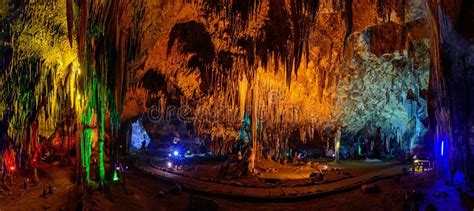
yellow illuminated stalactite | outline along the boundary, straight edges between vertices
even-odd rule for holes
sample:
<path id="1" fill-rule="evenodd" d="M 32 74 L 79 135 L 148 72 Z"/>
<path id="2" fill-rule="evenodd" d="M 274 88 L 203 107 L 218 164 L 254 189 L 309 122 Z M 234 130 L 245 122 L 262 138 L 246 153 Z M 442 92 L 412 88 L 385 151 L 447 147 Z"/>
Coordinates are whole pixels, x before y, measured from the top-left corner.
<path id="1" fill-rule="evenodd" d="M 245 73 L 244 73 L 241 80 L 240 80 L 238 85 L 239 89 L 239 93 L 240 113 L 240 119 L 243 119 L 245 111 L 246 99 L 247 92 L 248 88 L 248 81 L 246 76 Z"/>
<path id="2" fill-rule="evenodd" d="M 252 129 L 251 133 L 254 152 L 258 156 L 262 156 L 261 144 L 267 144 L 266 140 L 259 140 L 269 133 L 275 133 L 270 140 L 275 142 L 279 141 L 283 148 L 287 148 L 286 141 L 289 135 L 297 128 L 301 139 L 305 144 L 308 140 L 313 140 L 314 130 L 321 130 L 339 119 L 340 114 L 335 114 L 335 100 L 330 98 L 335 95 L 328 93 L 336 90 L 337 83 L 327 78 L 325 74 L 320 72 L 320 68 L 311 63 L 307 68 L 300 69 L 298 77 L 291 75 L 291 84 L 286 83 L 287 71 L 279 71 L 275 72 L 271 66 L 267 69 L 261 67 L 257 68 L 252 76 L 248 78 L 244 71 L 238 77 L 228 76 L 226 87 L 214 91 L 212 96 L 202 98 L 198 104 L 195 112 L 199 115 L 208 115 L 204 119 L 205 124 L 201 121 L 195 122 L 197 128 L 205 130 L 211 130 L 212 137 L 217 137 L 223 134 L 234 134 L 230 131 L 235 131 L 235 121 L 219 122 L 212 121 L 211 115 L 220 115 L 222 114 L 212 109 L 217 107 L 234 108 L 234 104 L 238 102 L 238 123 L 242 122 L 245 112 L 251 117 Z M 319 80 L 321 77 L 325 79 L 320 84 Z"/>
<path id="3" fill-rule="evenodd" d="M 258 74 L 252 85 L 252 98 L 251 105 L 252 119 L 251 123 L 252 129 L 252 141 L 253 155 L 252 159 L 253 165 L 252 163 L 252 168 L 254 168 L 254 165 L 255 159 L 258 159 L 257 155 L 259 155 L 258 149 L 259 141 L 257 137 L 257 127 L 259 123 L 258 120 L 258 107 L 259 93 L 258 78 Z"/>

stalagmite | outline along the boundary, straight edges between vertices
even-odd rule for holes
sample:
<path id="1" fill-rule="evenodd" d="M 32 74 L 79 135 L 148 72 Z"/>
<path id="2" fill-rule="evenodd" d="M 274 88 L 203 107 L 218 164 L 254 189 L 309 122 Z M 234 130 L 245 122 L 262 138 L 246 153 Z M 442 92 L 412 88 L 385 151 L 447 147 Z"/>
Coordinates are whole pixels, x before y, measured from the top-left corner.
<path id="1" fill-rule="evenodd" d="M 342 129 L 338 128 L 337 127 L 334 139 L 334 143 L 335 149 L 334 151 L 335 155 L 335 159 L 336 161 L 339 160 L 340 156 L 340 144 L 341 134 L 341 130 Z"/>

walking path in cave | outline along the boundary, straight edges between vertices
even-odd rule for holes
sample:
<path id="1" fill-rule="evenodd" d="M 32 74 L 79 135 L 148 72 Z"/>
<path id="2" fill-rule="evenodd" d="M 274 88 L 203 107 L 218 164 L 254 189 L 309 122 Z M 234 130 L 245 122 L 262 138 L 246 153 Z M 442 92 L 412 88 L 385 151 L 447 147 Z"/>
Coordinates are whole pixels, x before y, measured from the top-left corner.
<path id="1" fill-rule="evenodd" d="M 135 160 L 134 165 L 142 171 L 171 183 L 177 183 L 186 189 L 207 194 L 243 198 L 263 199 L 306 198 L 315 197 L 352 190 L 359 187 L 364 184 L 374 182 L 380 179 L 388 178 L 402 175 L 402 169 L 409 166 L 400 165 L 380 165 L 369 170 L 363 171 L 350 178 L 343 179 L 335 182 L 302 186 L 298 186 L 286 187 L 282 186 L 268 187 L 244 187 L 233 184 L 225 184 L 212 180 L 206 180 L 196 177 L 192 177 L 166 170 L 157 165 L 151 160 L 154 158 L 146 155 L 141 155 Z M 372 165 L 377 166 L 377 164 L 363 164 L 366 165 Z M 357 165 L 352 162 L 351 165 Z"/>

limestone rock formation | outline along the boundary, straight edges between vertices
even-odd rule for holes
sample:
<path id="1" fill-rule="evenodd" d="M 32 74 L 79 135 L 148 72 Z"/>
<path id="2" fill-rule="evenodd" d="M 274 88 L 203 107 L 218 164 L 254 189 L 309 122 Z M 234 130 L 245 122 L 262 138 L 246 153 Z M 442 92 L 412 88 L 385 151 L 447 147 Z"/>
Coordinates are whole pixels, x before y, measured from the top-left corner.
<path id="1" fill-rule="evenodd" d="M 118 139 L 124 124 L 139 117 L 144 117 L 144 127 L 153 139 L 159 139 L 179 132 L 181 137 L 196 137 L 208 141 L 215 152 L 221 152 L 235 141 L 246 112 L 252 125 L 248 129 L 257 157 L 273 148 L 282 156 L 297 145 L 330 150 L 337 130 L 341 129 L 341 153 L 355 150 L 362 145 L 368 153 L 393 154 L 391 148 L 406 154 L 426 145 L 437 149 L 441 137 L 449 141 L 451 159 L 468 163 L 472 156 L 472 100 L 468 94 L 472 88 L 472 46 L 468 22 L 459 20 L 462 8 L 473 8 L 472 4 L 465 0 L 435 2 L 426 0 L 401 1 L 347 0 L 182 0 L 80 1 L 62 0 L 47 3 L 0 0 L 0 56 L 2 60 L 0 66 L 0 114 L 7 131 L 2 131 L 1 153 L 7 149 L 7 143 L 22 147 L 34 121 L 38 121 L 40 135 L 50 136 L 61 128 L 80 132 L 88 148 L 80 150 L 85 158 L 90 158 L 92 145 L 101 147 L 97 154 L 103 159 L 103 150 L 108 140 Z M 472 11 L 462 15 L 472 19 Z M 89 160 L 85 160 L 82 166 L 88 166 Z"/>

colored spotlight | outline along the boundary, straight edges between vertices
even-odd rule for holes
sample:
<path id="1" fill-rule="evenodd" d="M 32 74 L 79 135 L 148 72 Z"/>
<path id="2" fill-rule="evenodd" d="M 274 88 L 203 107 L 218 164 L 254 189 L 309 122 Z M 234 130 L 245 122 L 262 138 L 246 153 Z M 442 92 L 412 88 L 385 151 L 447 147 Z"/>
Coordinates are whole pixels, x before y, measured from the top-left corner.
<path id="1" fill-rule="evenodd" d="M 173 153 L 174 156 L 178 156 L 179 154 L 179 152 L 175 150 Z"/>
<path id="2" fill-rule="evenodd" d="M 445 155 L 444 154 L 444 141 L 442 141 L 441 144 L 441 156 Z"/>

